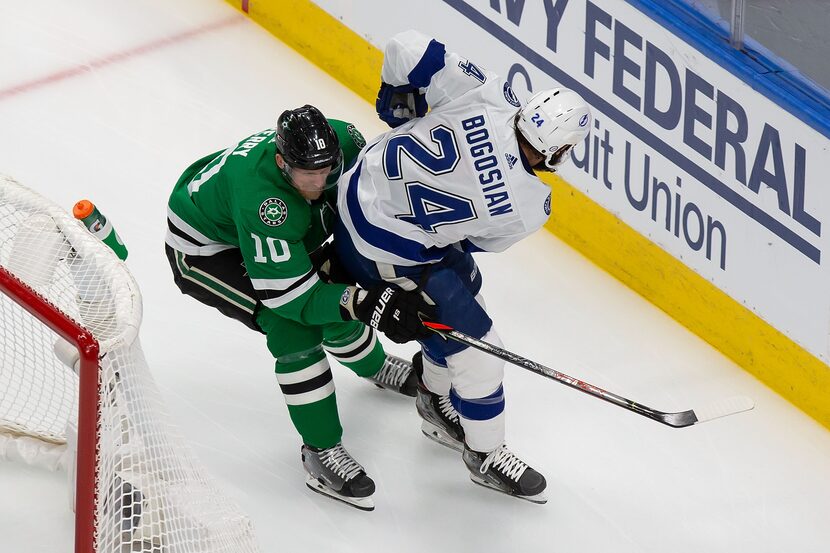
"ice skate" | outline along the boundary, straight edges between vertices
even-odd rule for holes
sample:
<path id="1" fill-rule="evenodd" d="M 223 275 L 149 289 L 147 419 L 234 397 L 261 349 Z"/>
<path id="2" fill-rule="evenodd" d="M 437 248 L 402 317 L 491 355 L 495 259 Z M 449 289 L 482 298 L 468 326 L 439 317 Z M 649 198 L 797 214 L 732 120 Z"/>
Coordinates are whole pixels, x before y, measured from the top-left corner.
<path id="1" fill-rule="evenodd" d="M 375 485 L 372 479 L 367 476 L 363 468 L 346 450 L 341 443 L 325 449 L 314 448 L 304 444 L 301 448 L 302 463 L 307 473 L 306 485 L 312 490 L 365 511 L 374 510 L 374 504 L 371 496 L 375 490 Z"/>
<path id="2" fill-rule="evenodd" d="M 417 377 L 410 362 L 395 356 L 387 354 L 382 367 L 375 375 L 367 378 L 380 388 L 388 389 L 407 396 L 416 397 L 418 382 Z"/>
<path id="3" fill-rule="evenodd" d="M 542 504 L 548 502 L 544 492 L 546 485 L 545 477 L 526 464 L 513 453 L 503 444 L 491 452 L 479 452 L 471 450 L 465 443 L 463 454 L 463 459 L 470 472 L 471 480 L 475 483 L 515 497 L 535 503 Z"/>
<path id="4" fill-rule="evenodd" d="M 413 358 L 413 372 L 418 375 L 418 383 L 416 405 L 416 410 L 422 419 L 422 431 L 427 437 L 436 442 L 460 452 L 464 450 L 464 431 L 460 423 L 460 418 L 458 413 L 451 404 L 449 395 L 439 395 L 431 392 L 426 388 L 421 379 L 422 369 L 422 355 L 419 351 Z"/>

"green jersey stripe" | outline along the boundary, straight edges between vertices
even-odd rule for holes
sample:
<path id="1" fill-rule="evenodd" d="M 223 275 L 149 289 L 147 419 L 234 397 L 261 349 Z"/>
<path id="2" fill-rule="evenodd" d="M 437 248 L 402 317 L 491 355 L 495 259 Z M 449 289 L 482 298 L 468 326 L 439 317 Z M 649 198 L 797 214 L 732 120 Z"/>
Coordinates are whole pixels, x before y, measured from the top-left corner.
<path id="1" fill-rule="evenodd" d="M 265 288 L 260 288 L 254 287 L 256 293 L 260 300 L 264 301 L 281 297 L 306 284 L 309 280 L 313 280 L 317 274 L 313 268 L 299 277 L 289 279 L 294 282 L 286 288 L 279 289 Z M 272 279 L 275 280 L 290 280 L 288 279 Z M 268 280 L 266 279 L 256 279 L 259 280 Z"/>
<path id="2" fill-rule="evenodd" d="M 197 269 L 190 268 L 184 261 L 184 254 L 181 252 L 176 252 L 176 258 L 178 267 L 182 277 L 219 296 L 236 306 L 252 314 L 256 305 L 256 301 L 248 296 L 232 288 Z"/>
<path id="3" fill-rule="evenodd" d="M 222 167 L 233 152 L 236 147 L 232 147 L 225 150 L 221 155 L 215 165 L 208 165 L 209 168 L 205 171 L 200 172 L 187 186 L 188 193 L 192 196 L 194 192 L 198 192 L 201 186 L 203 185 L 220 171 Z"/>
<path id="4" fill-rule="evenodd" d="M 340 353 L 331 353 L 340 363 L 352 363 L 360 361 L 369 355 L 373 350 L 377 342 L 377 335 L 367 327 L 371 334 L 364 339 L 352 344 L 351 349 Z"/>
<path id="5" fill-rule="evenodd" d="M 212 255 L 233 248 L 233 246 L 212 240 L 204 235 L 182 219 L 168 207 L 168 229 L 165 238 L 165 242 L 177 251 L 183 252 L 189 255 Z"/>
<path id="6" fill-rule="evenodd" d="M 293 286 L 299 284 L 302 279 L 309 278 L 309 272 L 298 277 L 278 279 L 270 279 L 252 278 L 251 281 L 255 290 L 264 290 L 287 291 Z"/>
<path id="7" fill-rule="evenodd" d="M 354 349 L 356 343 L 360 343 L 364 342 L 372 331 L 370 327 L 363 325 L 361 325 L 356 332 L 337 343 L 345 345 L 333 345 L 326 343 L 325 346 L 326 351 L 336 356 L 340 354 L 346 354 Z"/>
<path id="8" fill-rule="evenodd" d="M 199 255 L 208 256 L 230 249 L 234 248 L 234 246 L 219 244 L 214 244 L 206 246 L 196 246 L 180 237 L 168 230 L 165 236 L 165 243 L 177 251 L 190 255 Z"/>
<path id="9" fill-rule="evenodd" d="M 311 279 L 289 291 L 275 298 L 261 300 L 262 304 L 271 309 L 277 308 L 286 304 L 301 296 L 307 291 L 320 282 L 319 278 L 315 273 Z"/>
<path id="10" fill-rule="evenodd" d="M 211 275 L 197 268 L 190 268 L 191 273 L 195 275 L 199 275 L 208 281 L 212 281 L 218 287 L 234 294 L 252 306 L 256 306 L 257 300 L 247 295 L 233 287 L 217 279 Z"/>
<path id="11" fill-rule="evenodd" d="M 192 241 L 198 245 L 202 245 L 219 244 L 219 242 L 212 240 L 200 232 L 176 214 L 169 206 L 167 209 L 167 215 L 169 222 L 182 232 L 184 234 L 190 237 Z"/>

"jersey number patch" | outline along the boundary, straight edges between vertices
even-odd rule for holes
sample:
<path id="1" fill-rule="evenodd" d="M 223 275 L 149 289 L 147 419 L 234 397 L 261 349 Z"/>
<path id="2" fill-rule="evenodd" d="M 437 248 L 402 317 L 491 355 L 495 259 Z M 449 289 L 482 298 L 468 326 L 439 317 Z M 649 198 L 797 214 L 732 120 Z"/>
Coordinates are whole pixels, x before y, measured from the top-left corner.
<path id="1" fill-rule="evenodd" d="M 476 215 L 473 204 L 469 199 L 432 188 L 419 182 L 407 183 L 407 194 L 410 206 L 410 214 L 398 215 L 397 218 L 420 227 L 425 231 L 432 233 L 436 232 L 436 228 L 442 225 L 459 223 L 475 219 Z"/>
<path id="2" fill-rule="evenodd" d="M 286 241 L 272 237 L 266 237 L 266 241 L 271 262 L 279 263 L 290 259 L 290 252 L 289 247 Z M 255 254 L 254 261 L 258 263 L 267 263 L 269 259 L 264 254 L 262 240 L 257 234 L 251 233 L 254 242 Z"/>
<path id="3" fill-rule="evenodd" d="M 387 143 L 384 153 L 384 171 L 389 181 L 403 179 L 401 163 L 404 154 L 431 175 L 437 176 L 451 173 L 456 167 L 460 158 L 456 137 L 451 129 L 442 125 L 434 128 L 430 131 L 431 140 L 439 147 L 437 154 L 411 134 L 403 134 L 392 137 Z M 410 213 L 395 215 L 399 219 L 419 227 L 427 232 L 434 233 L 439 226 L 464 222 L 477 218 L 473 203 L 469 199 L 434 188 L 417 181 L 406 183 L 406 193 L 410 208 Z"/>
<path id="4" fill-rule="evenodd" d="M 474 78 L 483 84 L 485 82 L 486 78 L 483 72 L 474 64 L 467 60 L 459 62 L 459 66 L 465 74 Z"/>
<path id="5" fill-rule="evenodd" d="M 431 139 L 438 147 L 438 152 L 434 153 L 425 145 L 412 135 L 408 134 L 402 134 L 392 137 L 387 143 L 384 153 L 384 170 L 388 180 L 397 180 L 403 178 L 401 170 L 401 159 L 403 154 L 433 175 L 439 175 L 451 172 L 455 169 L 459 159 L 459 152 L 455 136 L 451 129 L 442 125 L 432 129 L 430 133 Z"/>

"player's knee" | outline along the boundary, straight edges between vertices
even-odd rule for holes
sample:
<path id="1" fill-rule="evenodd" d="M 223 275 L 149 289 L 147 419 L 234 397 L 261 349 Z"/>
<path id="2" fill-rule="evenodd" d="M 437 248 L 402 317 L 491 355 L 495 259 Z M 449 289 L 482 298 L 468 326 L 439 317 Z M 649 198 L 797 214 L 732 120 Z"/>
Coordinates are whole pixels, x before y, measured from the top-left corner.
<path id="1" fill-rule="evenodd" d="M 265 308 L 257 309 L 254 319 L 256 323 L 268 337 L 269 347 L 272 339 L 272 334 L 274 340 L 279 339 L 279 327 L 281 320 L 278 316 L 269 309 Z"/>
<path id="2" fill-rule="evenodd" d="M 447 358 L 447 363 L 451 371 L 452 387 L 461 398 L 481 398 L 489 396 L 499 389 L 502 383 L 504 372 L 504 362 L 498 358 L 473 348 L 466 349 Z M 483 340 L 498 346 L 502 345 L 497 333 L 492 328 L 484 335 Z"/>
<path id="3" fill-rule="evenodd" d="M 276 354 L 274 350 L 270 350 L 275 359 L 275 372 L 279 374 L 282 373 L 292 373 L 323 362 L 327 364 L 325 352 L 321 344 L 317 346 L 297 351 L 289 352 L 283 351 Z"/>
<path id="4" fill-rule="evenodd" d="M 421 379 L 429 391 L 441 395 L 445 395 L 449 394 L 451 387 L 451 379 L 448 367 L 444 363 L 443 359 L 439 361 L 431 359 L 427 352 L 422 359 L 422 370 Z"/>

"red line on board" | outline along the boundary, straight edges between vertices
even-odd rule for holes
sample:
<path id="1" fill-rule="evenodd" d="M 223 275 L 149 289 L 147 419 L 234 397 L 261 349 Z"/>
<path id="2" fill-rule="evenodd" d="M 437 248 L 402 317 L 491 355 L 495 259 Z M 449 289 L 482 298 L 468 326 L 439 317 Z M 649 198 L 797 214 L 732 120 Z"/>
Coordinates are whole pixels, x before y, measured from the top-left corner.
<path id="1" fill-rule="evenodd" d="M 245 16 L 235 15 L 220 20 L 147 43 L 130 49 L 115 53 L 41 77 L 0 90 L 0 101 L 68 79 L 75 77 L 149 53 L 159 49 L 185 41 L 191 38 L 246 21 Z"/>

